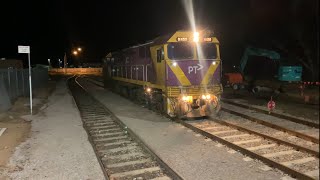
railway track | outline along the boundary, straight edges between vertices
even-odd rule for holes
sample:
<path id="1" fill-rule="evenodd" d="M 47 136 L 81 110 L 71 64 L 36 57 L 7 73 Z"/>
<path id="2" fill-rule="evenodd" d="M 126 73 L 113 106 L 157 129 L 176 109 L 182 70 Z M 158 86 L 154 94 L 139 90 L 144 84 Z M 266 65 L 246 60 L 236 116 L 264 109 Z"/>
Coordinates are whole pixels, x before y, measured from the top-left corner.
<path id="1" fill-rule="evenodd" d="M 206 137 L 219 142 L 239 151 L 244 154 L 256 159 L 260 160 L 267 164 L 280 170 L 298 179 L 317 179 L 319 175 L 319 158 L 316 153 L 293 145 L 285 141 L 283 141 L 243 128 L 240 126 L 232 125 L 213 119 L 202 121 L 190 121 L 176 120 L 186 127 Z"/>
<path id="2" fill-rule="evenodd" d="M 204 121 L 186 121 L 179 119 L 173 119 L 188 128 L 206 137 L 224 144 L 233 149 L 237 150 L 246 155 L 259 160 L 292 176 L 299 179 L 319 179 L 319 151 L 308 147 L 298 143 L 288 141 L 288 140 L 282 136 L 295 136 L 299 137 L 299 133 L 293 130 L 289 131 L 285 128 L 281 130 L 281 126 L 274 126 L 271 124 L 254 121 L 247 116 L 241 116 L 239 112 L 238 116 L 251 120 L 250 122 L 263 126 L 254 131 L 251 127 L 245 127 L 237 124 L 211 118 Z M 262 129 L 271 128 L 266 131 L 280 131 L 284 132 L 280 139 L 278 138 L 259 131 Z M 302 135 L 298 140 L 301 141 L 312 142 L 318 146 L 318 140 L 310 138 L 306 138 Z M 303 125 L 307 124 L 301 123 Z"/>
<path id="3" fill-rule="evenodd" d="M 77 106 L 80 112 L 84 127 L 87 132 L 90 141 L 96 154 L 98 160 L 106 178 L 107 179 L 117 179 L 121 180 L 128 179 L 153 179 L 157 180 L 178 179 L 183 179 L 177 174 L 158 157 L 129 129 L 99 102 L 86 92 L 76 80 L 78 79 L 74 77 L 68 80 L 68 86 L 71 91 Z"/>
<path id="4" fill-rule="evenodd" d="M 268 113 L 264 112 L 261 113 L 262 109 L 256 110 L 254 109 L 252 113 L 252 108 L 247 110 L 246 105 L 232 103 L 232 105 L 226 104 L 225 103 L 221 109 L 223 111 L 251 121 L 262 125 L 271 128 L 275 129 L 299 138 L 314 143 L 319 144 L 319 128 L 316 127 L 310 124 L 306 125 L 304 120 L 299 121 L 296 117 L 296 122 L 292 122 L 292 121 L 287 119 L 291 118 L 293 117 L 282 115 L 280 115 L 284 118 L 276 117 L 275 118 L 274 114 L 269 115 Z"/>

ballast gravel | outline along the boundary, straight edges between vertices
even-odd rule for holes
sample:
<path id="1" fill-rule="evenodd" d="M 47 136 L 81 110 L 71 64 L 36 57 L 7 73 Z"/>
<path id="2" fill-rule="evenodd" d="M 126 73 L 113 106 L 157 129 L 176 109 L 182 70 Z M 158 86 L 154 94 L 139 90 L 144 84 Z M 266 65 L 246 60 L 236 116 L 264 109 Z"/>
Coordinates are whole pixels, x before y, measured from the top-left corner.
<path id="1" fill-rule="evenodd" d="M 11 156 L 9 165 L 13 167 L 19 167 L 14 171 L 8 174 L 8 176 L 13 179 L 37 179 L 41 180 L 74 179 L 88 179 L 97 180 L 104 179 L 104 176 L 85 131 L 82 126 L 82 122 L 79 113 L 67 88 L 65 81 L 59 81 L 57 85 L 56 89 L 49 98 L 48 107 L 36 115 L 31 116 L 32 124 L 32 130 L 31 137 L 25 142 L 18 146 L 12 158 Z"/>

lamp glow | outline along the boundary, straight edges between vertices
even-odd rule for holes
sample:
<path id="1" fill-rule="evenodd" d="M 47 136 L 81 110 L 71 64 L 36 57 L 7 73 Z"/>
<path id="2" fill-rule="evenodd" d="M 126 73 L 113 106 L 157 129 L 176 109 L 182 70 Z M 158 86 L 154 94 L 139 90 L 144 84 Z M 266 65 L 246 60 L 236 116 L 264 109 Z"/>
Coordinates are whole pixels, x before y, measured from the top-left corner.
<path id="1" fill-rule="evenodd" d="M 193 42 L 194 41 L 195 42 L 199 42 L 199 32 L 194 32 Z"/>

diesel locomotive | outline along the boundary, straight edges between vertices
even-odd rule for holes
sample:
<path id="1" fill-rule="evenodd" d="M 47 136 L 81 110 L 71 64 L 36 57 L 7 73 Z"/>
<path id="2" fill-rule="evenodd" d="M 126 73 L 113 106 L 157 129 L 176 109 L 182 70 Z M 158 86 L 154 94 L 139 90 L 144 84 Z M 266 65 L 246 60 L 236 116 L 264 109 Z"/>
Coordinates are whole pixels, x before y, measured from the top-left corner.
<path id="1" fill-rule="evenodd" d="M 144 103 L 149 107 L 173 117 L 198 117 L 215 115 L 220 109 L 220 99 L 223 89 L 220 81 L 222 62 L 220 57 L 219 44 L 218 40 L 210 30 L 195 31 L 181 31 L 183 30 L 156 38 L 152 41 L 107 54 L 103 60 L 103 71 L 105 86 L 110 88 L 114 91 L 128 97 Z"/>

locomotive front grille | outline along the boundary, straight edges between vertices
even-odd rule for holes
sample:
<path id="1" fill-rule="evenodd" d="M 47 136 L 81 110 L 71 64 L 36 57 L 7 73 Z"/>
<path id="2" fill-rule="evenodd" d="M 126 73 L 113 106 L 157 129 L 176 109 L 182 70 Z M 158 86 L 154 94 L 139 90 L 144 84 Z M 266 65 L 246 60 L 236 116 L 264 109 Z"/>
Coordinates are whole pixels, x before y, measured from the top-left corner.
<path id="1" fill-rule="evenodd" d="M 220 94 L 222 93 L 222 89 L 220 85 L 215 85 L 217 86 L 206 87 L 208 88 L 202 87 L 167 87 L 168 97 L 177 97 L 181 95 L 182 94 L 186 94 L 189 96 L 200 96 L 203 94 Z"/>

